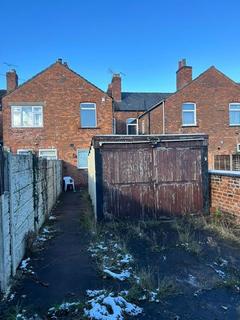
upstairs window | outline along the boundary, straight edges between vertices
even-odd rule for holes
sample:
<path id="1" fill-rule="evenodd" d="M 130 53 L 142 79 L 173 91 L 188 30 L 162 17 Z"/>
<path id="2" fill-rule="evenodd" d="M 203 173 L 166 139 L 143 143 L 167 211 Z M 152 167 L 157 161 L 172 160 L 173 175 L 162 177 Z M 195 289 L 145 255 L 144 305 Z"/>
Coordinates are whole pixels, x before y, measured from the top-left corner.
<path id="1" fill-rule="evenodd" d="M 136 135 L 138 131 L 138 127 L 137 120 L 136 118 L 128 118 L 126 121 L 126 130 L 128 135 Z"/>
<path id="2" fill-rule="evenodd" d="M 229 104 L 229 122 L 230 126 L 240 126 L 240 103 L 233 103 Z"/>
<path id="3" fill-rule="evenodd" d="M 18 149 L 17 152 L 17 154 L 22 155 L 29 155 L 33 153 L 34 152 L 30 149 Z"/>
<path id="4" fill-rule="evenodd" d="M 39 157 L 44 158 L 46 158 L 48 160 L 57 160 L 57 149 L 40 149 L 39 152 Z"/>
<path id="5" fill-rule="evenodd" d="M 84 128 L 94 128 L 97 126 L 96 111 L 96 104 L 94 103 L 81 103 L 80 106 L 80 113 L 81 127 Z"/>
<path id="6" fill-rule="evenodd" d="M 182 105 L 182 125 L 185 126 L 196 126 L 196 104 L 194 103 L 185 103 L 183 104 Z"/>
<path id="7" fill-rule="evenodd" d="M 77 164 L 79 169 L 87 169 L 88 167 L 88 154 L 89 150 L 87 149 L 78 149 L 77 154 Z"/>
<path id="8" fill-rule="evenodd" d="M 11 107 L 12 113 L 12 127 L 21 127 L 25 128 L 30 127 L 42 127 L 43 125 L 43 110 L 42 106 L 13 106 Z"/>

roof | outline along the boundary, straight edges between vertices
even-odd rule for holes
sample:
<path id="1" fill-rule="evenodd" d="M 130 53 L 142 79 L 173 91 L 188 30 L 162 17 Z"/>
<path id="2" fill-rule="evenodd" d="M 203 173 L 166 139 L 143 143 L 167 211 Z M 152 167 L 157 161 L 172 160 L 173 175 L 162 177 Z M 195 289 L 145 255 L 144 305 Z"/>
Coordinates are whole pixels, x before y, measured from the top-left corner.
<path id="1" fill-rule="evenodd" d="M 114 101 L 114 110 L 117 111 L 146 111 L 154 105 L 171 95 L 173 93 L 150 93 L 130 92 L 122 92 L 122 98 L 121 102 L 118 102 Z"/>
<path id="2" fill-rule="evenodd" d="M 63 63 L 58 60 L 52 64 L 35 75 L 20 85 L 14 90 L 8 93 L 7 95 L 10 95 L 17 90 L 22 87 L 26 84 L 30 82 L 45 72 L 50 69 L 54 66 L 58 64 L 65 68 L 74 74 L 78 77 L 85 81 L 96 89 L 103 93 L 111 98 L 108 94 L 98 87 L 76 72 L 69 67 L 68 65 Z M 1 99 L 1 95 L 0 97 Z"/>
<path id="3" fill-rule="evenodd" d="M 0 90 L 0 111 L 2 108 L 2 98 L 7 92 L 7 90 L 1 89 Z"/>
<path id="4" fill-rule="evenodd" d="M 171 94 L 167 94 L 167 96 L 161 100 L 156 102 L 156 103 L 151 106 L 142 114 L 137 118 L 139 118 L 143 117 L 146 114 L 150 112 L 161 104 L 162 104 L 164 100 L 165 100 L 171 95 L 175 95 L 179 93 L 181 91 L 185 90 L 185 88 L 190 86 L 201 78 L 208 72 L 211 70 L 213 70 L 229 81 L 233 84 L 239 86 L 239 83 L 238 83 L 234 81 L 219 70 L 214 66 L 212 66 L 207 69 L 207 70 L 204 71 L 198 76 L 190 82 L 180 89 L 175 92 Z"/>
<path id="5" fill-rule="evenodd" d="M 1 98 L 5 95 L 7 91 L 3 89 L 0 89 L 0 100 L 1 102 Z"/>

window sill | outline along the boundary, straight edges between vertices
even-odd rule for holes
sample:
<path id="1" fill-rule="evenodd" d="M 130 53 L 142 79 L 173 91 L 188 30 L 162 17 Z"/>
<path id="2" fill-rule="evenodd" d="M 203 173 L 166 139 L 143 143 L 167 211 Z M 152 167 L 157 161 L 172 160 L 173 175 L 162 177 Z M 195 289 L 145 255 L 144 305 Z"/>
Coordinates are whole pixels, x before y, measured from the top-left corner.
<path id="1" fill-rule="evenodd" d="M 90 130 L 102 129 L 99 127 L 78 127 L 78 129 L 80 129 L 87 130 L 85 129 Z"/>
<path id="2" fill-rule="evenodd" d="M 240 127 L 240 124 L 236 124 L 232 125 L 230 123 L 229 127 Z"/>
<path id="3" fill-rule="evenodd" d="M 198 125 L 194 124 L 190 125 L 182 125 L 183 128 L 188 128 L 191 127 L 189 128 L 194 127 L 200 127 Z"/>
<path id="4" fill-rule="evenodd" d="M 25 126 L 19 127 L 13 126 L 10 128 L 15 129 L 42 129 L 45 127 L 43 126 L 35 127 Z"/>

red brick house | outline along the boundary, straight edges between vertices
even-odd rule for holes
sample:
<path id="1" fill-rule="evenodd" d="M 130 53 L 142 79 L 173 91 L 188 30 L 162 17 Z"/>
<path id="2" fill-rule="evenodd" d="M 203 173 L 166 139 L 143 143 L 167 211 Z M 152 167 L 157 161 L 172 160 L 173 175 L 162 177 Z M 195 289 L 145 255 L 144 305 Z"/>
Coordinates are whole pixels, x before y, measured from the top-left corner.
<path id="1" fill-rule="evenodd" d="M 179 68 L 177 72 L 177 91 L 168 97 L 160 101 L 147 111 L 139 116 L 139 133 L 145 134 L 198 133 L 205 133 L 209 135 L 209 167 L 219 169 L 236 170 L 240 168 L 240 85 L 229 78 L 218 70 L 213 66 L 208 69 L 193 80 L 192 77 L 192 67 L 186 65 L 186 60 L 179 61 Z"/>
<path id="2" fill-rule="evenodd" d="M 154 105 L 163 99 L 167 98 L 170 94 L 169 93 L 139 92 L 122 92 L 121 87 L 121 78 L 120 74 L 114 74 L 111 82 L 109 86 L 107 91 L 109 95 L 113 98 L 113 113 L 114 133 L 119 134 L 138 134 L 138 117 Z"/>
<path id="3" fill-rule="evenodd" d="M 60 58 L 59 60 L 23 84 L 18 86 L 17 75 L 15 71 L 11 71 L 7 73 L 7 95 L 4 96 L 2 101 L 3 113 L 3 139 L 5 148 L 8 148 L 15 153 L 24 153 L 32 151 L 41 157 L 45 157 L 51 159 L 63 159 L 63 174 L 72 176 L 76 181 L 77 184 L 85 184 L 87 180 L 87 158 L 89 145 L 93 136 L 99 134 L 112 134 L 112 98 L 107 94 L 79 75 L 69 68 Z"/>

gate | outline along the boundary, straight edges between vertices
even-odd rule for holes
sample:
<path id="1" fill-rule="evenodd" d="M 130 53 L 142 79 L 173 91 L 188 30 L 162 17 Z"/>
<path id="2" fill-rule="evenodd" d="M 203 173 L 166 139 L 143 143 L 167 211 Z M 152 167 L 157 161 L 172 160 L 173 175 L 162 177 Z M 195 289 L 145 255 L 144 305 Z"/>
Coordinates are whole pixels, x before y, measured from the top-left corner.
<path id="1" fill-rule="evenodd" d="M 208 210 L 208 176 L 207 153 L 207 137 L 203 135 L 176 135 L 174 136 L 169 135 L 165 136 L 109 137 L 97 137 L 94 139 L 96 174 L 97 216 L 100 217 L 110 215 L 120 218 L 136 218 L 140 219 L 151 218 L 158 218 L 164 216 L 204 212 Z"/>

